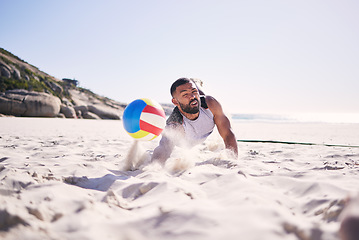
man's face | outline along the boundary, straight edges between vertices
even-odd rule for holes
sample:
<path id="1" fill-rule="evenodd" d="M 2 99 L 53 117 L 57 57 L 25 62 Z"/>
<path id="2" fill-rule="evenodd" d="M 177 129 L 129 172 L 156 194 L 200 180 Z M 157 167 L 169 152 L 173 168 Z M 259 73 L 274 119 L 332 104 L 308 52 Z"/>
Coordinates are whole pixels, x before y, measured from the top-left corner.
<path id="1" fill-rule="evenodd" d="M 199 112 L 200 102 L 199 92 L 194 83 L 187 83 L 177 87 L 174 93 L 174 95 L 172 101 L 176 106 L 180 107 L 183 112 L 191 114 L 195 114 Z"/>

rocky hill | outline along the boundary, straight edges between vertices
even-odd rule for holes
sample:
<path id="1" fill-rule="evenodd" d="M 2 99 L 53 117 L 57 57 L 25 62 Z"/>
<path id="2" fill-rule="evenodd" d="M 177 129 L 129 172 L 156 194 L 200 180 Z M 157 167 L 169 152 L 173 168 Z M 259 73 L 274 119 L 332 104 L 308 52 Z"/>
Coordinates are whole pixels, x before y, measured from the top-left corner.
<path id="1" fill-rule="evenodd" d="M 0 48 L 0 114 L 16 116 L 37 117 L 57 117 L 74 118 L 97 119 L 120 119 L 126 106 L 125 103 L 118 102 L 105 97 L 100 96 L 86 89 L 78 87 L 76 80 L 65 79 L 61 80 L 41 71 L 36 67 L 31 65 L 4 49 Z M 168 114 L 172 107 L 164 105 L 165 112 Z"/>

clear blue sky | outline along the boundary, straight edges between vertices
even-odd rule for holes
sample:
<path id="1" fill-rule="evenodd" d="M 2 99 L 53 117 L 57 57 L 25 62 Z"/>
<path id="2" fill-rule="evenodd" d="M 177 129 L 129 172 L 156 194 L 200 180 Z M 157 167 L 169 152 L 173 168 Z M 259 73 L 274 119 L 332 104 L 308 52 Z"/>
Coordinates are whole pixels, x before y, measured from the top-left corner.
<path id="1" fill-rule="evenodd" d="M 57 78 L 77 78 L 82 86 L 97 93 L 124 102 L 129 102 L 137 98 L 148 97 L 161 102 L 170 102 L 169 88 L 173 81 L 181 77 L 193 77 L 202 79 L 205 84 L 205 90 L 219 100 L 226 111 L 240 113 L 286 113 L 291 112 L 308 113 L 312 112 L 327 113 L 359 113 L 359 0 L 302 0 L 298 1 L 278 0 L 151 0 L 112 1 L 66 0 L 59 1 L 35 0 L 0 0 L 0 46 Z"/>

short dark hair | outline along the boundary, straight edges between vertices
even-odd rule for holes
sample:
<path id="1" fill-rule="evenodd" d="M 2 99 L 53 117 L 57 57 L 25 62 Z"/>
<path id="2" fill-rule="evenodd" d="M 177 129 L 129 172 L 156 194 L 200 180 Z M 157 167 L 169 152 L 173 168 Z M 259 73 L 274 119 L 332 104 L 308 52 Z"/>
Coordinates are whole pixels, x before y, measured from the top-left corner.
<path id="1" fill-rule="evenodd" d="M 177 87 L 187 83 L 191 83 L 192 81 L 188 78 L 180 78 L 176 80 L 172 85 L 170 89 L 171 95 L 173 98 L 173 93 L 174 93 Z"/>

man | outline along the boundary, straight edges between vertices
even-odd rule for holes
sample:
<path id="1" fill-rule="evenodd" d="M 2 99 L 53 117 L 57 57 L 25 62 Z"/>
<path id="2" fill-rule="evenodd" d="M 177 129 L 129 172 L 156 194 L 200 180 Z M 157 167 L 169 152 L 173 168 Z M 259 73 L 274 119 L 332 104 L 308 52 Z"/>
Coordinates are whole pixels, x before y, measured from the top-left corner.
<path id="1" fill-rule="evenodd" d="M 175 145 L 181 146 L 190 147 L 203 142 L 212 132 L 215 126 L 217 126 L 218 131 L 224 142 L 226 148 L 234 152 L 237 157 L 238 151 L 237 142 L 234 133 L 232 132 L 230 122 L 224 113 L 221 106 L 217 100 L 210 96 L 199 96 L 204 95 L 202 91 L 198 89 L 196 84 L 190 78 L 180 78 L 173 83 L 171 87 L 172 103 L 176 106 L 168 119 L 167 118 L 166 126 L 159 145 L 154 151 L 152 157 L 153 160 L 157 160 L 163 163 L 169 158 Z"/>

